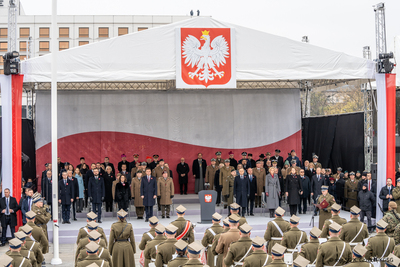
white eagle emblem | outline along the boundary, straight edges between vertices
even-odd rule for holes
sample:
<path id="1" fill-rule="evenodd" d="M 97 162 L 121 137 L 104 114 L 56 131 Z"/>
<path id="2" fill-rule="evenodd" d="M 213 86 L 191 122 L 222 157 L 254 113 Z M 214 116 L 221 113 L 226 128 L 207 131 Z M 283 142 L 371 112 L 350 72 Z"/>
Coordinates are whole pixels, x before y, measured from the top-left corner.
<path id="1" fill-rule="evenodd" d="M 199 40 L 195 37 L 191 35 L 188 36 L 183 43 L 183 58 L 186 58 L 184 63 L 193 68 L 195 65 L 197 68 L 195 72 L 189 72 L 188 75 L 193 80 L 195 76 L 199 78 L 200 81 L 205 81 L 206 83 L 210 80 L 214 80 L 214 77 L 217 76 L 221 78 L 225 75 L 224 71 L 219 71 L 215 69 L 227 63 L 225 58 L 229 57 L 229 48 L 228 43 L 222 35 L 215 37 L 211 43 L 211 38 L 208 31 L 202 31 L 202 35 L 200 39 L 205 41 L 202 47 L 200 48 L 201 44 Z"/>

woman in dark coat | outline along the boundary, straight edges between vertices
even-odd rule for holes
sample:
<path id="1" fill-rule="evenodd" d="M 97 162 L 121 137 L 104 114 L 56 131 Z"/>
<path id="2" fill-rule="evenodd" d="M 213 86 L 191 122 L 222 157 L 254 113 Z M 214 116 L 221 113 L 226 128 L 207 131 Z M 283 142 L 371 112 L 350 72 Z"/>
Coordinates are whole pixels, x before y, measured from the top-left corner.
<path id="1" fill-rule="evenodd" d="M 131 196 L 131 192 L 129 184 L 126 180 L 126 179 L 125 175 L 121 175 L 121 179 L 120 183 L 117 183 L 115 190 L 115 195 L 116 201 L 118 204 L 118 208 L 119 210 L 122 209 L 126 211 L 128 211 L 128 206 L 130 202 Z"/>
<path id="2" fill-rule="evenodd" d="M 333 196 L 335 200 L 337 199 L 336 188 L 336 182 L 334 177 L 330 177 L 329 180 L 329 185 L 328 183 L 329 188 L 328 189 L 328 193 Z"/>
<path id="3" fill-rule="evenodd" d="M 344 189 L 345 185 L 344 174 L 342 173 L 340 173 L 339 178 L 336 182 L 336 191 L 335 189 L 336 194 L 335 199 L 336 203 L 340 205 L 344 205 Z"/>
<path id="4" fill-rule="evenodd" d="M 297 206 L 300 201 L 300 196 L 303 192 L 302 184 L 299 175 L 296 174 L 296 169 L 292 168 L 291 173 L 287 175 L 286 180 L 286 185 L 285 189 L 287 200 L 288 205 L 289 203 L 290 211 L 290 215 L 296 215 L 297 210 Z"/>
<path id="5" fill-rule="evenodd" d="M 106 171 L 104 178 L 105 188 L 105 198 L 106 212 L 112 212 L 113 210 L 113 195 L 112 193 L 113 183 L 116 179 L 111 167 L 112 166 L 107 166 Z"/>
<path id="6" fill-rule="evenodd" d="M 244 173 L 244 169 L 240 169 L 239 171 L 239 175 L 235 177 L 234 184 L 234 196 L 236 199 L 236 203 L 241 206 L 242 216 L 245 216 L 247 206 L 248 198 L 249 194 L 250 196 L 250 186 L 248 177 Z"/>

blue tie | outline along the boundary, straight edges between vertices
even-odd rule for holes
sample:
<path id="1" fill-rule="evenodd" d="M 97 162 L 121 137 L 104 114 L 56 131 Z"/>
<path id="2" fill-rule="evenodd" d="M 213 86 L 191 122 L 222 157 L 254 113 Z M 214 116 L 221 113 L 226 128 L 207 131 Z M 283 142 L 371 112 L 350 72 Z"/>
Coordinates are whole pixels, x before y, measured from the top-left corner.
<path id="1" fill-rule="evenodd" d="M 9 215 L 9 202 L 7 197 L 6 200 L 6 215 Z"/>

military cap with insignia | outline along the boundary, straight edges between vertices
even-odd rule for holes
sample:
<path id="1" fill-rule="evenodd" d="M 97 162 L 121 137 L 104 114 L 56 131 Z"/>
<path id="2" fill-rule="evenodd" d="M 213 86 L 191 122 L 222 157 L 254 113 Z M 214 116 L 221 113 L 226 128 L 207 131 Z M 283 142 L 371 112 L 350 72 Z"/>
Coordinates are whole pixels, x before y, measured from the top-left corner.
<path id="1" fill-rule="evenodd" d="M 31 202 L 36 203 L 40 201 L 42 201 L 44 200 L 40 197 L 36 197 L 31 200 L 33 201 Z"/>
<path id="2" fill-rule="evenodd" d="M 284 255 L 282 254 L 286 253 L 285 252 L 287 248 L 277 243 L 272 247 L 271 251 L 272 255 L 279 257 Z"/>
<path id="3" fill-rule="evenodd" d="M 252 239 L 252 246 L 257 248 L 261 248 L 264 244 L 266 242 L 264 238 L 257 236 L 256 237 Z"/>
<path id="4" fill-rule="evenodd" d="M 266 155 L 269 156 L 272 154 L 269 152 L 267 152 Z"/>
<path id="5" fill-rule="evenodd" d="M 213 158 L 212 157 L 211 162 L 216 162 L 216 160 L 217 159 Z"/>
<path id="6" fill-rule="evenodd" d="M 32 211 L 29 211 L 25 213 L 25 217 L 30 220 L 34 219 L 36 217 L 36 213 L 31 210 Z"/>
<path id="7" fill-rule="evenodd" d="M 25 224 L 25 225 L 19 228 L 20 229 L 26 234 L 29 235 L 32 231 L 34 229 L 27 224 Z"/>
<path id="8" fill-rule="evenodd" d="M 290 163 L 296 163 L 298 162 L 294 159 L 290 161 L 292 162 Z"/>
<path id="9" fill-rule="evenodd" d="M 171 235 L 176 233 L 178 229 L 175 225 L 171 224 L 169 224 L 169 225 L 165 227 L 165 231 L 166 233 Z"/>
<path id="10" fill-rule="evenodd" d="M 152 216 L 149 220 L 149 223 L 152 225 L 157 225 L 159 221 L 157 217 L 156 216 Z"/>
<path id="11" fill-rule="evenodd" d="M 315 155 L 312 157 L 317 159 L 320 158 L 316 155 Z"/>
<path id="12" fill-rule="evenodd" d="M 147 163 L 143 161 L 141 164 L 141 166 L 147 166 Z"/>
<path id="13" fill-rule="evenodd" d="M 121 218 L 125 218 L 128 214 L 125 210 L 121 209 L 117 212 L 118 217 Z"/>
<path id="14" fill-rule="evenodd" d="M 328 190 L 329 187 L 325 185 L 322 185 L 321 187 L 321 191 Z"/>
<path id="15" fill-rule="evenodd" d="M 354 175 L 356 174 L 352 171 L 348 174 L 350 175 Z"/>
<path id="16" fill-rule="evenodd" d="M 153 157 L 154 158 L 158 158 L 160 156 L 158 154 L 154 154 Z"/>
<path id="17" fill-rule="evenodd" d="M 387 257 L 386 258 L 385 262 L 388 267 L 398 267 L 400 263 L 400 258 L 399 258 L 392 253 Z"/>
<path id="18" fill-rule="evenodd" d="M 297 216 L 293 214 L 290 219 L 290 223 L 293 224 L 298 224 L 300 220 L 300 217 Z"/>
<path id="19" fill-rule="evenodd" d="M 249 225 L 246 223 L 245 223 L 239 227 L 240 232 L 243 232 L 241 233 L 246 234 L 250 233 L 250 232 L 253 228 Z"/>
<path id="20" fill-rule="evenodd" d="M 313 227 L 310 231 L 310 236 L 314 238 L 319 238 L 322 232 L 318 227 Z"/>
<path id="21" fill-rule="evenodd" d="M 256 164 L 263 164 L 263 162 L 261 161 L 257 161 Z"/>
<path id="22" fill-rule="evenodd" d="M 230 227 L 229 226 L 229 219 L 227 218 L 226 217 L 223 221 L 224 226 Z"/>
<path id="23" fill-rule="evenodd" d="M 201 251 L 204 247 L 202 245 L 195 241 L 188 245 L 188 252 L 192 254 L 196 254 L 194 255 L 200 254 Z"/>
<path id="24" fill-rule="evenodd" d="M 353 252 L 354 256 L 358 257 L 359 258 L 364 256 L 367 251 L 367 250 L 364 246 L 359 243 L 360 244 L 358 244 L 353 248 Z"/>
<path id="25" fill-rule="evenodd" d="M 232 210 L 236 210 L 240 209 L 241 206 L 236 203 L 234 203 L 230 204 L 231 211 Z"/>
<path id="26" fill-rule="evenodd" d="M 0 266 L 8 267 L 12 265 L 11 264 L 13 260 L 14 259 L 6 254 L 4 254 L 0 256 Z"/>
<path id="27" fill-rule="evenodd" d="M 165 228 L 160 222 L 155 228 L 155 232 L 158 234 L 163 234 L 165 232 Z"/>
<path id="28" fill-rule="evenodd" d="M 343 168 L 339 167 L 338 166 L 337 171 L 342 171 L 342 169 Z"/>
<path id="29" fill-rule="evenodd" d="M 333 233 L 337 233 L 341 230 L 342 226 L 335 222 L 332 222 L 329 226 L 329 231 Z"/>
<path id="30" fill-rule="evenodd" d="M 97 241 L 102 235 L 97 231 L 92 231 L 88 233 L 88 237 L 90 241 Z"/>
<path id="31" fill-rule="evenodd" d="M 182 214 L 185 213 L 186 209 L 184 206 L 180 205 L 176 208 L 176 210 L 178 214 Z"/>
<path id="32" fill-rule="evenodd" d="M 91 211 L 92 212 L 87 213 L 87 215 L 86 215 L 88 220 L 91 221 L 96 220 L 98 216 L 97 215 L 97 214 Z"/>
<path id="33" fill-rule="evenodd" d="M 362 209 L 360 209 L 356 206 L 355 205 L 350 208 L 350 212 L 352 215 L 356 215 L 360 214 L 361 210 Z"/>
<path id="34" fill-rule="evenodd" d="M 177 241 L 174 245 L 177 251 L 185 251 L 188 245 L 186 242 L 181 239 L 178 241 Z"/>
<path id="35" fill-rule="evenodd" d="M 247 152 L 242 152 L 241 155 L 243 156 L 247 156 Z"/>
<path id="36" fill-rule="evenodd" d="M 271 162 L 273 163 L 277 163 L 277 160 L 276 159 L 272 159 Z"/>
<path id="37" fill-rule="evenodd" d="M 376 228 L 378 228 L 380 230 L 385 230 L 388 224 L 389 223 L 387 223 L 382 219 L 380 220 L 376 223 Z"/>
<path id="38" fill-rule="evenodd" d="M 225 163 L 226 163 L 231 161 L 229 159 L 225 159 Z"/>
<path id="39" fill-rule="evenodd" d="M 232 223 L 238 223 L 240 219 L 240 217 L 236 214 L 232 214 L 227 218 L 229 218 L 229 222 Z"/>
<path id="40" fill-rule="evenodd" d="M 305 267 L 311 262 L 300 255 L 299 254 L 293 262 L 293 267 Z"/>
<path id="41" fill-rule="evenodd" d="M 134 154 L 133 155 L 134 158 L 138 158 L 139 156 L 140 155 L 136 153 Z"/>
<path id="42" fill-rule="evenodd" d="M 215 221 L 219 221 L 223 218 L 222 217 L 219 213 L 215 212 L 212 216 L 212 219 Z"/>
<path id="43" fill-rule="evenodd" d="M 279 207 L 275 210 L 275 214 L 279 216 L 283 216 L 285 212 L 285 210 L 283 208 Z"/>
<path id="44" fill-rule="evenodd" d="M 164 159 L 160 159 L 159 162 L 163 161 L 164 163 Z"/>
<path id="45" fill-rule="evenodd" d="M 95 230 L 97 229 L 99 224 L 93 221 L 91 221 L 87 223 L 87 228 L 90 230 Z"/>
<path id="46" fill-rule="evenodd" d="M 88 253 L 92 254 L 97 252 L 98 251 L 100 246 L 95 242 L 90 242 L 85 246 Z"/>
<path id="47" fill-rule="evenodd" d="M 332 209 L 335 213 L 336 212 L 340 211 L 341 207 L 342 206 L 336 203 L 334 203 L 331 207 L 331 211 Z"/>
<path id="48" fill-rule="evenodd" d="M 216 156 L 217 154 L 217 156 L 222 154 L 221 151 L 217 151 L 215 154 Z"/>
<path id="49" fill-rule="evenodd" d="M 9 240 L 9 245 L 11 249 L 16 249 L 20 248 L 23 242 L 17 238 L 12 238 L 14 239 Z"/>
<path id="50" fill-rule="evenodd" d="M 26 234 L 22 231 L 18 231 L 20 232 L 16 232 L 14 235 L 16 239 L 17 238 L 22 241 L 26 241 L 25 240 L 27 236 L 27 234 Z"/>

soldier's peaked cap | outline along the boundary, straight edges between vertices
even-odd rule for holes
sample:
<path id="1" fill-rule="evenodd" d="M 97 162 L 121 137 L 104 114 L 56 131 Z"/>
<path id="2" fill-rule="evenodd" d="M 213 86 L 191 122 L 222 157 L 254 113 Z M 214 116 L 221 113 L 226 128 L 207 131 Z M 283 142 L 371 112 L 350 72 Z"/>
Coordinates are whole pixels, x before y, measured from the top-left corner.
<path id="1" fill-rule="evenodd" d="M 227 218 L 229 218 L 229 222 L 232 223 L 238 223 L 240 219 L 240 217 L 236 214 L 232 214 Z"/>
<path id="2" fill-rule="evenodd" d="M 382 219 L 377 222 L 376 227 L 381 230 L 387 229 L 386 228 L 388 224 L 387 222 L 386 222 Z"/>
<path id="3" fill-rule="evenodd" d="M 232 210 L 236 210 L 240 209 L 241 206 L 236 203 L 234 203 L 230 204 L 231 211 Z"/>
<path id="4" fill-rule="evenodd" d="M 229 159 L 225 159 L 225 163 L 228 162 L 230 163 L 230 160 Z"/>
<path id="5" fill-rule="evenodd" d="M 91 211 L 92 212 L 87 213 L 87 219 L 89 220 L 93 220 L 97 219 L 98 215 L 97 217 L 97 214 Z"/>
<path id="6" fill-rule="evenodd" d="M 93 221 L 87 223 L 87 228 L 91 230 L 96 230 L 99 224 Z"/>
<path id="7" fill-rule="evenodd" d="M 100 267 L 95 263 L 93 263 L 87 266 L 88 267 Z"/>
<path id="8" fill-rule="evenodd" d="M 359 244 L 357 244 L 353 249 L 353 253 L 356 257 L 360 257 L 364 256 L 367 251 L 367 250 L 363 245 Z"/>
<path id="9" fill-rule="evenodd" d="M 150 224 L 152 225 L 156 225 L 159 221 L 157 217 L 156 216 L 152 216 L 149 220 Z"/>
<path id="10" fill-rule="evenodd" d="M 250 232 L 253 228 L 249 225 L 246 223 L 245 223 L 239 227 L 239 229 L 242 233 L 246 234 L 250 233 Z"/>
<path id="11" fill-rule="evenodd" d="M 88 233 L 88 236 L 91 241 L 97 241 L 101 236 L 101 234 L 97 231 L 92 231 Z"/>
<path id="12" fill-rule="evenodd" d="M 188 245 L 188 252 L 192 254 L 200 254 L 201 251 L 204 247 L 202 245 L 195 241 Z"/>
<path id="13" fill-rule="evenodd" d="M 176 225 L 170 224 L 169 225 L 165 227 L 165 230 L 167 234 L 175 234 L 177 232 L 178 228 L 179 227 L 174 226 Z"/>
<path id="14" fill-rule="evenodd" d="M 174 245 L 177 251 L 185 251 L 188 245 L 186 242 L 181 239 L 178 241 L 177 241 Z"/>
<path id="15" fill-rule="evenodd" d="M 295 224 L 299 223 L 300 219 L 301 218 L 295 215 L 292 215 L 290 219 L 290 223 Z"/>
<path id="16" fill-rule="evenodd" d="M 277 243 L 272 247 L 271 253 L 272 251 L 272 255 L 280 257 L 281 255 L 282 257 L 285 252 L 287 248 Z"/>
<path id="17" fill-rule="evenodd" d="M 5 267 L 9 267 L 11 264 L 13 260 L 13 258 L 5 254 L 4 254 L 0 256 L 0 267 L 4 266 Z"/>
<path id="18" fill-rule="evenodd" d="M 336 203 L 334 203 L 331 207 L 331 209 L 335 212 L 337 212 L 341 209 L 341 205 L 340 205 Z"/>
<path id="19" fill-rule="evenodd" d="M 279 207 L 275 210 L 275 214 L 279 216 L 283 216 L 285 212 L 285 210 L 283 208 Z"/>
<path id="20" fill-rule="evenodd" d="M 350 209 L 350 213 L 354 215 L 356 215 L 360 214 L 361 210 L 361 209 L 354 205 L 354 207 L 353 205 Z"/>
<path id="21" fill-rule="evenodd" d="M 219 221 L 223 218 L 222 217 L 219 213 L 215 212 L 212 216 L 213 220 L 218 221 Z"/>
<path id="22" fill-rule="evenodd" d="M 400 259 L 392 253 L 387 257 L 385 262 L 388 267 L 398 267 L 400 263 Z"/>
<path id="23" fill-rule="evenodd" d="M 329 227 L 329 231 L 334 232 L 332 233 L 337 233 L 341 230 L 342 226 L 335 222 L 334 222 L 330 224 Z"/>
<path id="24" fill-rule="evenodd" d="M 222 154 L 221 151 L 218 151 L 214 154 L 217 155 L 221 155 Z"/>
<path id="25" fill-rule="evenodd" d="M 229 219 L 227 218 L 226 217 L 223 221 L 223 223 L 224 225 L 229 227 Z"/>
<path id="26" fill-rule="evenodd" d="M 117 214 L 119 216 L 117 217 L 124 218 L 129 214 L 125 211 L 126 210 L 121 209 L 120 209 Z"/>
<path id="27" fill-rule="evenodd" d="M 20 248 L 23 242 L 17 238 L 14 238 L 10 240 L 9 243 L 10 248 L 15 249 L 16 249 Z"/>
<path id="28" fill-rule="evenodd" d="M 176 208 L 177 213 L 181 214 L 185 213 L 186 209 L 184 206 L 180 205 Z"/>
<path id="29" fill-rule="evenodd" d="M 217 160 L 215 158 L 211 158 L 211 162 L 215 162 Z"/>
<path id="30" fill-rule="evenodd" d="M 90 242 L 85 246 L 88 253 L 96 253 L 99 249 L 100 245 L 95 242 Z"/>
<path id="31" fill-rule="evenodd" d="M 325 185 L 322 185 L 321 188 L 321 190 L 328 190 L 329 187 Z"/>
<path id="32" fill-rule="evenodd" d="M 22 241 L 24 241 L 27 236 L 23 231 L 18 231 L 20 232 L 16 232 L 14 235 L 15 237 Z"/>
<path id="33" fill-rule="evenodd" d="M 300 255 L 299 254 L 293 262 L 293 266 L 296 267 L 305 267 L 311 262 Z"/>
<path id="34" fill-rule="evenodd" d="M 252 245 L 255 247 L 259 248 L 263 246 L 265 242 L 266 242 L 264 238 L 257 236 L 256 237 L 252 239 Z"/>
<path id="35" fill-rule="evenodd" d="M 34 229 L 27 224 L 25 224 L 25 225 L 19 228 L 20 229 L 26 234 L 30 234 L 32 231 Z"/>
<path id="36" fill-rule="evenodd" d="M 165 231 L 165 227 L 160 223 L 155 227 L 155 231 L 159 234 L 163 234 Z"/>
<path id="37" fill-rule="evenodd" d="M 320 236 L 322 232 L 319 228 L 315 227 L 313 227 L 310 231 L 310 235 L 314 238 L 319 238 L 319 236 Z"/>
<path id="38" fill-rule="evenodd" d="M 25 215 L 27 219 L 31 219 L 30 220 L 35 218 L 36 217 L 36 213 L 31 210 L 31 211 L 26 212 Z"/>

